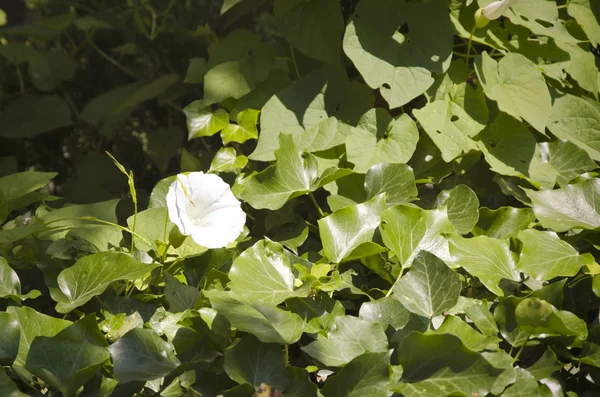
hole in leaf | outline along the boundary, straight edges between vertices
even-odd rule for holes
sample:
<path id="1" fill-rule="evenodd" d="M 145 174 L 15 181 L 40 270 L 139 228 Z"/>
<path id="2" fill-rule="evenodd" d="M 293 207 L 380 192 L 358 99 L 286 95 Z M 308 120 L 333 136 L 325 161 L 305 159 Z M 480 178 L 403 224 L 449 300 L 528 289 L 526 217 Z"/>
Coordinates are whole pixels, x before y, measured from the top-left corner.
<path id="1" fill-rule="evenodd" d="M 459 117 L 455 115 L 452 115 L 450 120 L 451 122 L 455 122 L 459 120 Z"/>
<path id="2" fill-rule="evenodd" d="M 410 30 L 407 23 L 403 23 L 398 29 L 398 32 L 404 35 L 406 35 L 408 34 Z"/>
<path id="3" fill-rule="evenodd" d="M 491 148 L 495 148 L 497 145 L 495 141 L 489 141 L 489 144 Z"/>
<path id="4" fill-rule="evenodd" d="M 336 104 L 335 109 L 336 112 L 339 112 L 340 110 L 340 104 Z"/>
<path id="5" fill-rule="evenodd" d="M 305 159 L 308 157 L 308 153 L 307 152 L 303 152 L 301 155 L 302 158 Z"/>
<path id="6" fill-rule="evenodd" d="M 547 21 L 546 21 L 539 19 L 534 20 L 539 24 L 546 28 L 550 28 L 554 26 L 553 24 Z"/>
<path id="7" fill-rule="evenodd" d="M 381 86 L 384 88 L 388 90 L 392 88 L 391 87 L 388 83 L 385 83 Z"/>
<path id="8" fill-rule="evenodd" d="M 510 41 L 511 41 L 512 37 L 512 34 L 509 33 L 507 36 L 507 40 Z"/>
<path id="9" fill-rule="evenodd" d="M 437 130 L 435 131 L 439 134 L 441 134 L 443 133 L 439 130 Z"/>
<path id="10" fill-rule="evenodd" d="M 521 17 L 524 21 L 528 22 L 529 20 L 529 18 L 525 17 L 527 16 L 521 15 Z"/>

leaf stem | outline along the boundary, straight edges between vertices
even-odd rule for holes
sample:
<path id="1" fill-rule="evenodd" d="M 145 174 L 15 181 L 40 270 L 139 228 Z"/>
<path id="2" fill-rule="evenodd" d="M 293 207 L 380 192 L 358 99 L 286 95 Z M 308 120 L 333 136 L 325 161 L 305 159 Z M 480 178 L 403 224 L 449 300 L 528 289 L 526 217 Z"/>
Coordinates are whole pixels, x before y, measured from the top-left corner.
<path id="1" fill-rule="evenodd" d="M 470 57 L 471 50 L 472 46 L 472 41 L 474 33 L 476 29 L 476 24 L 474 24 L 471 30 L 467 46 L 467 55 L 466 53 L 467 62 Z"/>
<path id="2" fill-rule="evenodd" d="M 513 364 L 517 362 L 521 354 L 530 338 L 530 336 L 528 336 L 526 340 L 525 340 L 523 344 L 520 348 L 513 360 Z"/>
<path id="3" fill-rule="evenodd" d="M 289 361 L 289 351 L 288 344 L 284 344 L 284 361 L 286 366 L 288 365 Z"/>
<path id="4" fill-rule="evenodd" d="M 105 52 L 101 49 L 90 39 L 88 39 L 88 42 L 93 49 L 106 60 L 114 66 L 116 67 L 124 73 L 137 80 L 138 79 L 137 75 L 124 66 Z"/>
<path id="5" fill-rule="evenodd" d="M 295 54 L 294 50 L 291 44 L 290 45 L 291 59 L 293 64 L 297 79 L 299 80 L 301 78 L 298 66 L 296 61 Z"/>
<path id="6" fill-rule="evenodd" d="M 312 192 L 308 192 L 309 196 L 318 213 L 320 218 L 323 218 L 325 215 L 318 203 L 313 193 Z"/>

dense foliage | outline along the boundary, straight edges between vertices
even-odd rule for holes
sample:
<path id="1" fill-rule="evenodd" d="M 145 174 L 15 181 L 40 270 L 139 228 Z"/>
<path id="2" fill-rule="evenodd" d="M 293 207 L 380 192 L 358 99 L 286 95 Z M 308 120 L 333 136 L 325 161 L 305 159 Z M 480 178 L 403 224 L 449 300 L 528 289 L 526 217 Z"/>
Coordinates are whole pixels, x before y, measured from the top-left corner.
<path id="1" fill-rule="evenodd" d="M 600 396 L 600 176 L 600 88 L 600 2 L 593 0 L 507 0 L 486 14 L 490 0 L 30 0 L 27 24 L 11 24 L 11 14 L 0 13 L 0 66 L 0 331 L 0 396 L 142 396 L 429 397 L 461 396 L 546 397 Z M 180 216 L 206 216 L 191 208 L 203 188 L 190 181 L 206 180 L 226 193 L 231 206 L 228 215 L 209 219 L 217 234 L 234 218 L 246 224 L 236 241 L 189 227 Z M 174 204 L 175 191 L 189 214 Z"/>

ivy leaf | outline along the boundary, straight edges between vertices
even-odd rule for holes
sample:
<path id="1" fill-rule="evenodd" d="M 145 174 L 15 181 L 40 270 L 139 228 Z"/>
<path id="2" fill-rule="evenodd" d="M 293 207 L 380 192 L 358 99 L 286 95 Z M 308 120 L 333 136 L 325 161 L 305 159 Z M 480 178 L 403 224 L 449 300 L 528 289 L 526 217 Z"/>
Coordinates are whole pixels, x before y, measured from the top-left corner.
<path id="1" fill-rule="evenodd" d="M 508 239 L 495 239 L 485 236 L 481 236 L 470 238 L 464 238 L 457 236 L 451 236 L 448 238 L 450 245 L 450 252 L 454 261 L 457 265 L 462 267 L 473 276 L 478 277 L 482 284 L 492 292 L 499 296 L 504 296 L 504 293 L 499 286 L 500 280 L 505 279 L 515 281 L 520 281 L 520 273 L 516 270 L 516 266 L 514 254 L 510 250 Z"/>
<path id="2" fill-rule="evenodd" d="M 318 126 L 325 122 L 329 123 L 330 117 L 334 117 L 349 125 L 355 125 L 363 114 L 373 107 L 373 94 L 367 86 L 349 81 L 344 70 L 338 66 L 325 66 L 313 71 L 282 90 L 268 100 L 262 109 L 260 121 L 261 130 L 257 146 L 249 158 L 256 161 L 271 161 L 276 159 L 274 153 L 278 146 L 279 142 L 277 138 L 280 133 L 291 134 L 299 144 L 301 148 L 309 152 L 326 150 L 344 143 L 343 135 L 337 134 L 335 130 L 325 129 L 329 139 L 323 139 L 318 145 L 314 144 L 314 137 L 324 134 L 320 128 L 329 124 Z M 306 140 L 302 137 L 307 133 Z"/>
<path id="3" fill-rule="evenodd" d="M 408 115 L 404 114 L 397 119 L 392 119 L 387 110 L 380 108 L 371 110 L 362 116 L 356 128 L 352 128 L 346 141 L 347 160 L 355 164 L 354 171 L 360 173 L 366 173 L 371 166 L 381 163 L 407 163 L 415 151 L 418 139 L 418 130 L 416 124 Z"/>
<path id="4" fill-rule="evenodd" d="M 410 313 L 396 297 L 397 296 L 387 296 L 374 301 L 362 303 L 359 313 L 359 318 L 370 322 L 383 324 L 381 325 L 386 328 L 389 324 L 396 330 L 402 329 L 408 322 Z"/>
<path id="5" fill-rule="evenodd" d="M 8 396 L 13 397 L 28 397 L 28 395 L 20 391 L 18 387 L 6 373 L 5 369 L 3 367 L 0 371 L 0 390 L 3 390 Z M 0 23 L 1 21 L 2 13 L 0 11 Z"/>
<path id="6" fill-rule="evenodd" d="M 21 291 L 21 284 L 17 273 L 12 269 L 4 258 L 0 257 L 0 298 L 11 298 L 17 302 L 27 299 L 35 299 L 41 295 L 40 291 L 36 290 L 32 290 L 22 296 Z"/>
<path id="7" fill-rule="evenodd" d="M 235 30 L 222 40 L 218 41 L 211 50 L 206 73 L 204 77 L 204 106 L 219 102 L 231 97 L 238 99 L 254 90 L 267 79 L 275 63 L 274 49 L 270 44 L 261 42 L 259 38 L 248 30 Z"/>
<path id="8" fill-rule="evenodd" d="M 556 173 L 549 164 L 543 162 L 541 152 L 533 135 L 523 123 L 504 113 L 499 113 L 492 123 L 477 136 L 477 146 L 483 153 L 487 162 L 493 171 L 503 175 L 525 177 L 538 185 L 550 188 L 554 187 L 556 177 Z"/>
<path id="9" fill-rule="evenodd" d="M 195 101 L 188 105 L 183 110 L 186 116 L 189 135 L 187 140 L 205 136 L 211 136 L 222 130 L 228 126 L 229 120 L 227 112 L 222 109 L 218 109 L 214 112 L 206 108 L 204 103 L 201 101 Z"/>
<path id="10" fill-rule="evenodd" d="M 311 155 L 304 156 L 295 144 L 291 135 L 279 134 L 280 147 L 277 153 L 277 163 L 261 172 L 253 174 L 239 183 L 241 191 L 237 196 L 247 202 L 254 208 L 276 210 L 282 207 L 288 200 L 311 191 L 317 178 L 317 165 L 315 157 Z"/>
<path id="11" fill-rule="evenodd" d="M 499 331 L 496 323 L 490 309 L 491 304 L 484 300 L 481 300 L 472 305 L 465 307 L 465 313 L 476 326 L 483 335 L 490 336 L 497 336 Z"/>
<path id="12" fill-rule="evenodd" d="M 594 47 L 597 47 L 600 43 L 600 25 L 597 23 L 600 18 L 600 9 L 597 3 L 591 0 L 574 0 L 568 3 L 567 12 L 574 18 L 575 18 L 586 34 Z"/>
<path id="13" fill-rule="evenodd" d="M 285 391 L 285 397 L 317 397 L 317 385 L 312 382 L 307 371 L 301 368 L 293 367 L 288 365 L 287 371 L 290 378 L 290 383 L 288 387 Z"/>
<path id="14" fill-rule="evenodd" d="M 302 347 L 302 350 L 310 356 L 327 366 L 341 366 L 350 362 L 356 357 L 368 352 L 375 353 L 388 352 L 388 346 L 387 338 L 380 324 L 370 322 L 351 316 L 339 316 L 334 319 L 334 324 L 330 329 L 326 337 L 320 334 L 317 340 L 307 345 Z"/>
<path id="15" fill-rule="evenodd" d="M 558 140 L 553 142 L 543 142 L 539 144 L 543 160 L 547 162 L 555 169 L 557 176 L 557 183 L 564 188 L 572 180 L 586 172 L 596 169 L 597 165 L 585 151 L 567 140 Z"/>
<path id="16" fill-rule="evenodd" d="M 376 397 L 384 397 L 388 396 L 388 388 L 390 380 L 390 361 L 391 351 L 386 352 L 372 353 L 366 353 L 356 357 L 343 367 L 339 373 L 327 379 L 324 387 L 321 391 L 324 397 L 349 397 L 353 396 Z"/>
<path id="17" fill-rule="evenodd" d="M 199 57 L 191 58 L 189 60 L 188 68 L 186 72 L 185 77 L 183 82 L 190 84 L 199 84 L 203 83 L 205 75 L 207 71 L 207 63 L 206 59 Z"/>
<path id="18" fill-rule="evenodd" d="M 7 366 L 12 364 L 17 356 L 19 347 L 20 335 L 20 327 L 17 320 L 11 313 L 5 312 L 0 312 L 0 327 L 3 331 L 2 335 L 0 338 L 0 365 Z"/>
<path id="19" fill-rule="evenodd" d="M 383 163 L 372 166 L 368 171 L 365 178 L 364 186 L 367 200 L 377 196 L 382 193 L 386 193 L 385 197 L 387 206 L 393 206 L 410 202 L 416 199 L 418 194 L 414 178 L 414 174 L 412 168 L 404 164 L 387 164 Z"/>
<path id="20" fill-rule="evenodd" d="M 538 384 L 536 380 L 531 373 L 527 370 L 520 368 L 515 368 L 516 374 L 516 378 L 515 382 L 506 389 L 502 394 L 503 397 L 539 397 L 540 393 L 538 389 Z"/>
<path id="21" fill-rule="evenodd" d="M 146 381 L 160 378 L 166 376 L 180 366 L 180 361 L 175 355 L 175 350 L 172 344 L 160 338 L 153 330 L 138 328 L 134 328 L 123 336 L 116 342 L 110 345 L 108 349 L 113 360 L 115 377 L 121 382 L 140 381 Z"/>
<path id="22" fill-rule="evenodd" d="M 600 179 L 595 178 L 580 183 L 569 185 L 563 188 L 552 190 L 543 190 L 538 192 L 530 190 L 526 190 L 526 194 L 531 200 L 534 212 L 543 227 L 559 232 L 567 231 L 572 228 L 595 229 L 600 227 L 600 202 L 598 199 L 600 192 Z"/>
<path id="23" fill-rule="evenodd" d="M 232 325 L 241 331 L 247 332 L 253 334 L 262 342 L 269 343 L 291 344 L 296 342 L 303 333 L 304 325 L 302 319 L 296 314 L 271 306 L 252 303 L 245 303 L 233 293 L 214 290 L 204 291 L 204 293 L 209 299 L 213 308 L 221 315 L 225 317 Z"/>
<path id="24" fill-rule="evenodd" d="M 483 86 L 487 97 L 498 102 L 498 107 L 503 111 L 518 119 L 523 119 L 532 125 L 537 131 L 544 133 L 548 117 L 552 112 L 551 98 L 544 77 L 534 63 L 521 54 L 515 53 L 510 53 L 497 62 L 484 52 L 480 61 L 475 63 L 475 68 L 477 75 Z"/>
<path id="25" fill-rule="evenodd" d="M 404 370 L 401 383 L 393 386 L 392 390 L 402 394 L 407 397 L 443 397 L 454 394 L 485 396 L 489 393 L 496 379 L 502 370 L 494 367 L 481 355 L 466 348 L 459 338 L 450 334 L 430 335 L 413 332 L 401 341 L 396 350 L 399 363 Z"/>
<path id="26" fill-rule="evenodd" d="M 586 323 L 571 312 L 567 311 L 559 311 L 552 305 L 545 301 L 535 297 L 530 297 L 522 300 L 515 308 L 515 316 L 517 324 L 525 331 L 530 334 L 541 335 L 544 337 L 554 335 L 575 336 L 582 340 L 586 340 L 588 333 Z"/>
<path id="27" fill-rule="evenodd" d="M 499 348 L 498 344 L 501 340 L 494 335 L 490 336 L 489 335 L 485 336 L 476 331 L 468 324 L 466 322 L 455 316 L 446 316 L 443 323 L 438 329 L 433 332 L 436 334 L 449 334 L 457 336 L 468 349 L 479 352 L 485 350 L 498 350 Z"/>
<path id="28" fill-rule="evenodd" d="M 380 230 L 384 244 L 397 256 L 402 267 L 408 267 L 420 251 L 427 251 L 446 261 L 451 261 L 448 249 L 448 243 L 441 233 L 454 233 L 455 230 L 448 218 L 445 208 L 427 211 L 417 208 L 401 205 L 389 208 L 382 213 Z"/>
<path id="29" fill-rule="evenodd" d="M 334 0 L 276 0 L 273 7 L 276 22 L 282 35 L 293 47 L 298 49 L 307 55 L 320 61 L 334 63 L 338 61 L 344 22 L 339 1 Z"/>
<path id="30" fill-rule="evenodd" d="M 590 265 L 594 263 L 594 259 L 592 255 L 588 253 L 581 255 L 568 243 L 560 239 L 556 233 L 548 231 L 544 232 L 532 229 L 522 231 L 517 235 L 523 244 L 517 269 L 539 280 L 548 280 L 558 277 L 571 277 L 578 273 L 582 266 Z"/>
<path id="31" fill-rule="evenodd" d="M 526 369 L 538 381 L 549 377 L 555 372 L 560 370 L 564 367 L 558 360 L 556 355 L 549 346 L 545 351 L 543 355 L 531 366 Z M 585 352 L 585 344 L 583 349 Z"/>
<path id="32" fill-rule="evenodd" d="M 189 310 L 193 310 L 196 308 L 196 304 L 200 296 L 200 291 L 193 286 L 186 285 L 182 283 L 176 278 L 168 273 L 164 273 L 165 283 L 165 287 L 164 291 L 165 297 L 169 306 L 169 311 L 173 313 L 179 313 L 189 309 Z"/>
<path id="33" fill-rule="evenodd" d="M 380 222 L 380 216 L 385 208 L 385 195 L 382 194 L 362 204 L 347 207 L 337 211 L 326 217 L 318 220 L 319 230 L 324 249 L 325 254 L 329 260 L 335 263 L 340 263 L 346 256 L 352 256 L 353 251 L 360 248 L 361 244 L 367 243 L 371 242 L 374 233 Z"/>
<path id="34" fill-rule="evenodd" d="M 89 315 L 64 329 L 53 337 L 38 336 L 32 342 L 26 363 L 26 368 L 54 388 L 59 390 L 66 395 L 72 395 L 98 372 L 109 358 L 106 340 L 97 325 L 95 315 Z"/>
<path id="35" fill-rule="evenodd" d="M 295 278 L 289 257 L 285 254 L 282 246 L 268 240 L 261 240 L 246 250 L 233 262 L 229 274 L 231 290 L 246 301 L 270 305 L 276 305 L 293 296 L 307 296 L 310 290 L 295 290 L 294 283 Z"/>
<path id="36" fill-rule="evenodd" d="M 432 140 L 441 152 L 444 161 L 449 162 L 453 160 L 462 154 L 476 147 L 471 138 L 481 131 L 485 126 L 473 120 L 463 108 L 456 103 L 449 100 L 438 100 L 429 103 L 424 107 L 413 111 L 414 115 Z"/>
<path id="37" fill-rule="evenodd" d="M 502 239 L 502 238 L 515 236 L 519 231 L 527 229 L 530 224 L 535 221 L 535 214 L 531 208 L 501 207 L 497 209 L 481 208 L 479 211 L 479 221 L 473 231 L 474 236 L 485 235 L 492 238 Z"/>
<path id="38" fill-rule="evenodd" d="M 102 252 L 87 256 L 79 260 L 72 266 L 64 270 L 59 274 L 57 282 L 66 299 L 57 303 L 56 310 L 60 313 L 66 313 L 86 303 L 94 297 L 103 293 L 110 284 L 118 280 L 135 280 L 144 276 L 159 265 L 157 264 L 144 264 L 123 253 L 113 252 Z"/>
<path id="39" fill-rule="evenodd" d="M 447 10 L 441 3 L 399 2 L 389 0 L 360 1 L 347 26 L 343 42 L 343 50 L 356 67 L 369 86 L 374 89 L 379 89 L 391 108 L 397 108 L 407 103 L 425 92 L 434 82 L 433 73 L 440 75 L 446 71 L 450 65 L 452 49 L 452 27 Z"/>
<path id="40" fill-rule="evenodd" d="M 22 307 L 18 308 L 14 306 L 7 308 L 7 312 L 13 316 L 19 324 L 20 333 L 20 340 L 18 346 L 18 353 L 16 358 L 14 364 L 20 366 L 24 366 L 33 340 L 40 336 L 51 337 L 56 335 L 72 323 L 68 321 L 53 317 L 40 313 L 33 309 L 28 307 Z"/>
<path id="41" fill-rule="evenodd" d="M 444 205 L 447 207 L 447 215 L 449 220 L 459 234 L 466 234 L 470 232 L 477 223 L 479 218 L 479 199 L 472 189 L 465 185 L 458 185 L 451 189 L 442 193 L 437 199 L 437 207 Z"/>
<path id="42" fill-rule="evenodd" d="M 246 109 L 238 113 L 237 118 L 237 125 L 233 124 L 230 124 L 221 131 L 221 135 L 224 146 L 231 142 L 243 143 L 251 139 L 257 139 L 259 135 L 258 134 L 257 126 L 259 111 L 252 109 Z"/>
<path id="43" fill-rule="evenodd" d="M 426 251 L 421 251 L 415 258 L 409 271 L 397 281 L 393 287 L 394 294 L 410 312 L 425 317 L 432 318 L 454 307 L 458 301 L 462 287 L 459 275 L 449 268 L 441 259 Z"/>
<path id="44" fill-rule="evenodd" d="M 560 139 L 564 139 L 572 143 L 585 150 L 593 160 L 600 161 L 600 103 L 587 99 L 567 94 L 555 100 L 548 123 L 548 129 Z"/>
<path id="45" fill-rule="evenodd" d="M 284 351 L 280 346 L 261 342 L 252 335 L 248 335 L 226 350 L 224 356 L 224 369 L 231 379 L 241 384 L 247 383 L 257 388 L 263 383 L 280 390 L 285 390 L 288 386 L 290 380 L 286 371 L 286 365 Z"/>
<path id="46" fill-rule="evenodd" d="M 210 172 L 238 172 L 242 169 L 247 165 L 248 161 L 247 157 L 243 155 L 238 156 L 235 148 L 223 147 L 216 153 L 211 163 L 210 168 Z"/>

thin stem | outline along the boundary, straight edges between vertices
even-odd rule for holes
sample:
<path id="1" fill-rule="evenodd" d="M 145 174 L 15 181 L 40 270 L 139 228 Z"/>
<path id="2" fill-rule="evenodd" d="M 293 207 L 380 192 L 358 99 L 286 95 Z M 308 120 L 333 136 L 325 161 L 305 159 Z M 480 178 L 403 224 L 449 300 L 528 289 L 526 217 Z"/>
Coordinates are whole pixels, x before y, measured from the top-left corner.
<path id="1" fill-rule="evenodd" d="M 96 45 L 92 40 L 88 40 L 88 42 L 96 51 L 100 55 L 106 60 L 117 68 L 131 77 L 137 80 L 138 79 L 137 75 L 124 66 L 105 52 Z"/>
<path id="2" fill-rule="evenodd" d="M 294 67 L 297 79 L 300 79 L 300 74 L 295 57 L 295 53 L 293 48 L 290 43 L 290 45 L 291 59 Z"/>
<path id="3" fill-rule="evenodd" d="M 46 226 L 50 224 L 66 220 L 84 220 L 92 222 L 95 222 L 112 226 L 121 229 L 121 230 L 131 234 L 132 236 L 136 237 L 149 245 L 153 245 L 149 241 L 133 231 L 123 226 L 96 218 L 92 217 L 85 216 L 81 217 L 71 217 L 63 218 L 52 221 L 46 223 Z"/>
<path id="4" fill-rule="evenodd" d="M 528 341 L 529 341 L 530 336 L 529 335 L 523 344 L 520 348 L 513 360 L 513 364 L 517 362 Z"/>
<path id="5" fill-rule="evenodd" d="M 320 218 L 322 218 L 325 216 L 324 213 L 320 207 L 313 193 L 312 192 L 308 192 L 309 196 L 318 213 Z"/>
<path id="6" fill-rule="evenodd" d="M 25 93 L 25 84 L 24 77 L 20 68 L 18 64 L 16 66 L 16 72 L 18 77 L 20 89 L 21 94 Z"/>
<path id="7" fill-rule="evenodd" d="M 470 57 L 471 50 L 472 46 L 472 41 L 473 37 L 476 27 L 476 25 L 474 24 L 472 29 L 471 30 L 467 46 L 467 55 L 466 53 L 467 62 Z"/>
<path id="8" fill-rule="evenodd" d="M 284 359 L 285 365 L 287 365 L 289 360 L 289 351 L 288 344 L 284 344 Z"/>
<path id="9" fill-rule="evenodd" d="M 165 217 L 164 226 L 163 242 L 166 242 L 167 240 L 167 225 L 168 227 L 169 216 L 168 211 L 165 211 L 166 213 Z"/>

